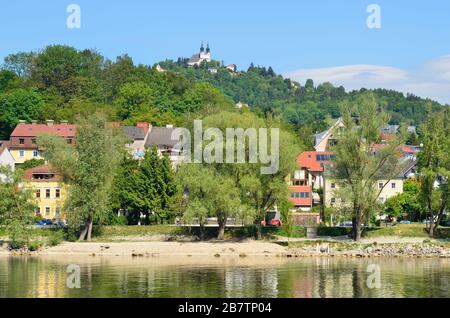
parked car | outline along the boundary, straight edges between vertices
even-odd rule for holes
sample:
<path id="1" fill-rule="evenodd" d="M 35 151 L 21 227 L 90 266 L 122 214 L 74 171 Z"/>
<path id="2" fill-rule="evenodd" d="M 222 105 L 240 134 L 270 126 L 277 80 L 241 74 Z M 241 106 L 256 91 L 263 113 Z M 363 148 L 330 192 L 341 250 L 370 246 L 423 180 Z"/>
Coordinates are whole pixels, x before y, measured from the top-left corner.
<path id="1" fill-rule="evenodd" d="M 353 225 L 352 221 L 345 221 L 340 223 L 339 222 L 338 227 L 352 227 Z"/>
<path id="2" fill-rule="evenodd" d="M 282 223 L 280 213 L 277 211 L 270 211 L 266 213 L 266 215 L 265 219 L 261 222 L 262 226 L 273 226 L 278 227 L 282 226 Z"/>
<path id="3" fill-rule="evenodd" d="M 40 220 L 36 222 L 36 226 L 39 227 L 50 227 L 54 225 L 52 220 L 48 219 L 42 219 L 44 220 Z"/>
<path id="4" fill-rule="evenodd" d="M 405 220 L 401 221 L 400 220 L 399 224 L 411 224 L 411 221 Z"/>

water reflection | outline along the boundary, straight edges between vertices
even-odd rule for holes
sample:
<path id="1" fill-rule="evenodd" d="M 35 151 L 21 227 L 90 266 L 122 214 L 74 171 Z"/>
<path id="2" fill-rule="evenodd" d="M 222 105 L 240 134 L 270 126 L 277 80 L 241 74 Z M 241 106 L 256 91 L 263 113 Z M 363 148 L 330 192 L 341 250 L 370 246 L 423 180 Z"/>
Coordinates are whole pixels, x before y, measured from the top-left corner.
<path id="1" fill-rule="evenodd" d="M 377 260 L 318 258 L 309 258 L 293 260 L 265 258 L 261 259 L 220 258 L 148 258 L 136 259 L 116 257 L 92 258 L 62 257 L 0 257 L 0 297 L 38 297 L 42 298 L 79 297 L 244 297 L 287 297 L 291 298 L 346 297 L 450 297 L 449 285 L 450 281 L 450 260 L 442 259 L 383 259 Z M 68 275 L 66 267 L 71 264 L 78 264 L 81 269 L 81 289 L 72 289 L 67 287 L 66 282 Z M 381 270 L 381 288 L 369 288 L 367 284 L 368 273 L 367 269 L 369 264 L 378 264 Z"/>

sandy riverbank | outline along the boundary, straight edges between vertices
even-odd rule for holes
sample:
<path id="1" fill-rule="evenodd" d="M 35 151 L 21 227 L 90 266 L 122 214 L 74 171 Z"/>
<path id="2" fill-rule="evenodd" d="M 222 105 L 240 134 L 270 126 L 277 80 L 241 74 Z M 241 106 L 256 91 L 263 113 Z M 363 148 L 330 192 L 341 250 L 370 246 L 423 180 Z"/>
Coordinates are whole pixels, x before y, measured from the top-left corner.
<path id="1" fill-rule="evenodd" d="M 280 241 L 256 241 L 252 240 L 238 241 L 227 241 L 221 242 L 217 241 L 199 242 L 153 241 L 91 242 L 64 242 L 58 246 L 42 249 L 37 252 L 30 253 L 30 255 L 83 256 L 109 256 L 144 257 L 172 256 L 205 257 L 220 257 L 231 256 L 244 258 L 249 257 L 306 257 L 310 256 L 331 257 L 433 257 L 450 258 L 450 243 L 433 240 L 424 240 L 420 238 L 379 238 L 356 243 L 346 239 L 331 239 L 321 238 L 316 240 L 296 239 L 289 240 L 289 245 Z M 20 252 L 10 252 L 5 243 L 0 250 L 0 255 L 20 255 Z"/>
<path id="2" fill-rule="evenodd" d="M 43 249 L 33 254 L 46 255 L 65 255 L 114 256 L 132 256 L 136 257 L 151 256 L 237 256 L 243 257 L 250 256 L 282 256 L 286 251 L 286 247 L 277 244 L 253 241 L 255 242 L 154 242 L 113 242 L 109 243 L 93 242 L 65 242 L 57 246 Z M 9 253 L 5 248 L 2 254 Z"/>

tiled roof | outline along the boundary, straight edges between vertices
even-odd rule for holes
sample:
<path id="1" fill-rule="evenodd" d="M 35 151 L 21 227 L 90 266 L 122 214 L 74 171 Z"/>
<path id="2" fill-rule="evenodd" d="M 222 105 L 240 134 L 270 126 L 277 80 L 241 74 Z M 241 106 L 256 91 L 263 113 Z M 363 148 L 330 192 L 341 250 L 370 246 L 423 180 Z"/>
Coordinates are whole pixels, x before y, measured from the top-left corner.
<path id="1" fill-rule="evenodd" d="M 76 131 L 76 125 L 68 124 L 55 124 L 51 125 L 41 124 L 29 124 L 21 123 L 16 126 L 10 137 L 35 137 L 43 133 L 52 133 L 62 137 L 75 137 Z"/>
<path id="2" fill-rule="evenodd" d="M 171 136 L 175 128 L 155 127 L 153 127 L 150 132 L 147 140 L 145 145 L 146 147 L 159 146 L 166 146 L 171 147 L 175 146 L 178 142 L 177 140 L 172 140 Z"/>
<path id="3" fill-rule="evenodd" d="M 58 181 L 60 180 L 60 176 L 48 165 L 46 164 L 44 165 L 26 170 L 24 174 L 24 180 L 29 181 L 47 181 L 51 182 Z M 37 175 L 39 174 L 53 174 L 53 177 L 49 179 L 37 180 L 33 178 L 33 175 Z"/>
<path id="4" fill-rule="evenodd" d="M 391 140 L 397 137 L 396 136 L 395 134 L 388 134 L 382 133 L 381 136 L 381 140 L 385 140 L 386 141 Z"/>
<path id="5" fill-rule="evenodd" d="M 145 128 L 141 127 L 131 126 L 121 126 L 121 127 L 125 134 L 128 139 L 132 141 L 137 140 L 144 140 L 145 138 Z"/>
<path id="6" fill-rule="evenodd" d="M 404 145 L 405 146 L 401 146 L 401 150 L 404 152 L 412 154 L 416 154 L 414 153 L 418 152 L 414 149 L 408 146 Z"/>
<path id="7" fill-rule="evenodd" d="M 335 153 L 331 152 L 324 152 L 310 151 L 306 151 L 304 152 L 298 156 L 297 161 L 298 165 L 302 168 L 308 169 L 309 171 L 314 172 L 323 172 L 324 170 L 323 166 L 322 165 L 330 162 L 326 161 L 318 161 L 317 159 L 317 155 L 332 155 Z"/>

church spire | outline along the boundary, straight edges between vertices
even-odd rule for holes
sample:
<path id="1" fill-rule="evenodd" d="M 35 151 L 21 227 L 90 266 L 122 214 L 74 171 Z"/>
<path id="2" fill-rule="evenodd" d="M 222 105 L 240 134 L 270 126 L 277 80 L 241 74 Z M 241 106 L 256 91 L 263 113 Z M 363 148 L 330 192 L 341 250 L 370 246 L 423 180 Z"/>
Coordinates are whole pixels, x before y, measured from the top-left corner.
<path id="1" fill-rule="evenodd" d="M 210 53 L 210 48 L 209 43 L 207 43 L 206 52 L 206 53 Z"/>
<path id="2" fill-rule="evenodd" d="M 200 52 L 203 53 L 205 49 L 204 48 L 203 41 L 201 44 Z"/>

